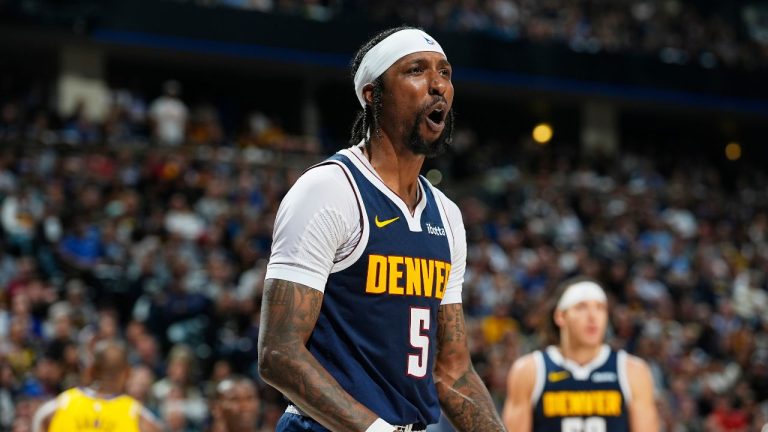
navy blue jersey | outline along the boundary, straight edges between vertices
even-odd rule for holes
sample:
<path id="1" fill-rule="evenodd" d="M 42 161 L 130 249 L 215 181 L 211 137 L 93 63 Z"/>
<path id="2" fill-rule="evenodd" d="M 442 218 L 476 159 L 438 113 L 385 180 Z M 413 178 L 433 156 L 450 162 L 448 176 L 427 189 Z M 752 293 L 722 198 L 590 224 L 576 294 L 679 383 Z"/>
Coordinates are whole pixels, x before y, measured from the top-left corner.
<path id="1" fill-rule="evenodd" d="M 435 359 L 438 309 L 445 294 L 451 267 L 451 249 L 440 208 L 441 204 L 424 178 L 419 178 L 420 190 L 423 195 L 416 212 L 420 214 L 419 227 L 409 226 L 410 219 L 384 190 L 383 182 L 375 184 L 345 155 L 337 154 L 324 163 L 338 164 L 345 172 L 358 197 L 363 228 L 359 258 L 345 268 L 330 274 L 325 289 L 322 307 L 314 330 L 307 344 L 309 350 L 323 366 L 351 396 L 391 424 L 434 423 L 439 419 L 440 410 L 432 374 Z"/>
<path id="2" fill-rule="evenodd" d="M 534 408 L 533 425 L 533 432 L 629 432 L 629 421 L 627 407 L 629 388 L 626 376 L 626 353 L 622 351 L 615 351 L 604 345 L 599 355 L 589 364 L 582 366 L 563 358 L 558 349 L 552 346 L 543 351 L 538 351 L 534 354 L 537 367 L 536 385 L 533 397 Z"/>

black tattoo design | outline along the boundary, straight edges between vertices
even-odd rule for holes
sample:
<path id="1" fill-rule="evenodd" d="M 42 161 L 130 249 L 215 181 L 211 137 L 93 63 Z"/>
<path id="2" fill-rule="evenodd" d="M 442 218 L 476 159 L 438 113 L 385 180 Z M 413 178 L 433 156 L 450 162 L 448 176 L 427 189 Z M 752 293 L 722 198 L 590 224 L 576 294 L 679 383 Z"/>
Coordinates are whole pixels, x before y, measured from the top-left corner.
<path id="1" fill-rule="evenodd" d="M 323 294 L 319 291 L 291 282 L 270 279 L 266 282 L 262 305 L 259 339 L 259 369 L 263 379 L 282 392 L 295 404 L 315 420 L 332 430 L 345 431 L 364 431 L 378 416 L 352 398 L 309 352 L 305 345 L 315 326 L 322 304 Z"/>
<path id="2" fill-rule="evenodd" d="M 461 304 L 440 306 L 438 317 L 438 341 L 439 345 L 435 370 L 435 380 L 441 405 L 446 416 L 458 430 L 468 432 L 505 431 L 488 391 L 472 366 L 466 342 L 466 331 Z"/>

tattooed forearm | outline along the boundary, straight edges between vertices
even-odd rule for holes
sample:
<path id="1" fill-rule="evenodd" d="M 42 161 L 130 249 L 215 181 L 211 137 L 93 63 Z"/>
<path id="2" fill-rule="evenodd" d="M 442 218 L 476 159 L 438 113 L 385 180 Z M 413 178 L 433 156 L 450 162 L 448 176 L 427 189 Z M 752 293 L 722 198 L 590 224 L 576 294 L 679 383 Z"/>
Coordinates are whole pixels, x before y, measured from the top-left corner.
<path id="1" fill-rule="evenodd" d="M 505 431 L 503 426 L 488 392 L 479 377 L 474 370 L 469 370 L 451 385 L 442 379 L 437 382 L 438 396 L 445 415 L 458 431 Z"/>
<path id="2" fill-rule="evenodd" d="M 259 337 L 259 370 L 263 379 L 286 395 L 290 400 L 314 419 L 333 431 L 364 431 L 378 416 L 352 398 L 308 351 L 304 345 L 314 328 L 322 303 L 322 292 L 287 281 L 269 279 L 266 283 L 263 299 Z"/>
<path id="3" fill-rule="evenodd" d="M 461 304 L 441 306 L 438 316 L 438 341 L 439 345 L 434 375 L 440 402 L 446 416 L 459 431 L 470 432 L 505 431 L 489 393 L 472 367 L 467 346 L 465 326 Z"/>
<path id="4" fill-rule="evenodd" d="M 452 304 L 441 307 L 438 314 L 438 340 L 441 345 L 464 341 L 466 340 L 465 325 L 461 304 Z"/>

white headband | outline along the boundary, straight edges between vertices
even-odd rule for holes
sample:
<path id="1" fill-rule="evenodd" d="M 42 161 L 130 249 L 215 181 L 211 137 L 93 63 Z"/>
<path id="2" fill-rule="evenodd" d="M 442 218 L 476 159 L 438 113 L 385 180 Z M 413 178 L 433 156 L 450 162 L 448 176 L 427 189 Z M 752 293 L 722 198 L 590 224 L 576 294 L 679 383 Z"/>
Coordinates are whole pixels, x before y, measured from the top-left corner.
<path id="1" fill-rule="evenodd" d="M 596 300 L 607 304 L 607 298 L 603 289 L 596 283 L 589 281 L 583 281 L 574 284 L 567 288 L 561 297 L 557 304 L 557 310 L 565 310 L 578 303 L 585 301 Z"/>
<path id="2" fill-rule="evenodd" d="M 377 44 L 366 53 L 354 77 L 355 92 L 361 106 L 365 107 L 366 103 L 363 96 L 363 88 L 366 84 L 371 83 L 381 75 L 393 64 L 401 58 L 412 53 L 428 51 L 445 54 L 440 45 L 429 34 L 417 29 L 405 29 L 394 33 Z"/>

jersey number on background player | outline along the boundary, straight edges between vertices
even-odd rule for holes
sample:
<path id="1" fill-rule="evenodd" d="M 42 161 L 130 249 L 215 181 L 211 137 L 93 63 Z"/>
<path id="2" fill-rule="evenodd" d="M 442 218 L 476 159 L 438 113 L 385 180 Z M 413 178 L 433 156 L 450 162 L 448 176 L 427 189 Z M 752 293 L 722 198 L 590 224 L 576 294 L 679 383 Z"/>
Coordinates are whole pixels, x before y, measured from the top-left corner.
<path id="1" fill-rule="evenodd" d="M 590 417 L 585 419 L 578 417 L 570 417 L 562 419 L 562 432 L 606 432 L 606 422 L 604 418 L 600 417 Z"/>
<path id="2" fill-rule="evenodd" d="M 427 364 L 429 345 L 429 337 L 424 332 L 430 330 L 430 309 L 412 307 L 410 311 L 409 336 L 411 347 L 421 350 L 418 355 L 408 354 L 408 359 L 407 374 L 419 378 L 423 378 L 427 372 Z"/>

